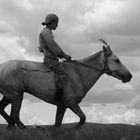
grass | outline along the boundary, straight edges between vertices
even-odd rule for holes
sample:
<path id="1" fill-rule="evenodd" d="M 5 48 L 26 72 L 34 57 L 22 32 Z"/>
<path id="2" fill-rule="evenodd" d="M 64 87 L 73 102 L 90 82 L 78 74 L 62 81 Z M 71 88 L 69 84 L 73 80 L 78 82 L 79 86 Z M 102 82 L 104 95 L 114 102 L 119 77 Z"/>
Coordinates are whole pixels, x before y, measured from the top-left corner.
<path id="1" fill-rule="evenodd" d="M 75 128 L 75 123 L 71 123 L 73 124 L 64 124 L 59 128 L 55 128 L 52 126 L 28 126 L 28 128 L 24 130 L 19 129 L 17 128 L 8 130 L 6 129 L 6 125 L 1 124 L 0 127 L 0 140 L 140 140 L 140 126 L 136 125 L 116 124 L 103 124 L 89 123 L 85 123 L 82 127 L 78 128 Z"/>

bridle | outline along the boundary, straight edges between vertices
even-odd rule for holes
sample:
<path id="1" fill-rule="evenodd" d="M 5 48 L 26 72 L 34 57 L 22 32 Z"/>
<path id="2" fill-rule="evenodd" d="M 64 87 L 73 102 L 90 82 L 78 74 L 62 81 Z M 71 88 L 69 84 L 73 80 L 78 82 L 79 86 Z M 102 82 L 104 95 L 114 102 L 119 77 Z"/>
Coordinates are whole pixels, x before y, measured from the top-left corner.
<path id="1" fill-rule="evenodd" d="M 107 57 L 109 56 L 104 55 L 105 60 L 104 61 L 104 70 L 103 68 L 104 73 L 109 74 L 107 75 L 112 75 L 113 71 L 111 70 L 110 69 L 108 65 L 108 62 Z"/>
<path id="2" fill-rule="evenodd" d="M 112 74 L 115 70 L 114 71 L 110 70 L 110 69 L 108 65 L 108 59 L 107 61 L 108 56 L 110 56 L 112 52 L 110 48 L 110 44 L 109 46 L 108 44 L 105 40 L 101 38 L 101 39 L 98 40 L 101 41 L 105 46 L 102 47 L 104 48 L 106 46 L 109 50 L 110 51 L 108 55 L 105 51 L 104 54 L 104 64 L 103 69 L 98 68 L 93 66 L 91 66 L 81 63 L 81 64 L 91 68 L 94 69 L 101 71 L 103 74 L 105 73 L 109 75 L 113 75 Z M 80 63 L 79 61 L 78 63 Z"/>
<path id="3" fill-rule="evenodd" d="M 82 65 L 90 68 L 96 70 L 94 69 L 101 71 L 103 75 L 105 72 L 106 74 L 111 75 L 113 71 L 110 70 L 108 64 L 108 62 L 107 57 L 109 56 L 104 55 L 104 64 L 103 69 L 98 68 L 98 67 L 88 65 L 75 60 L 71 60 L 67 62 L 74 62 Z"/>
<path id="4" fill-rule="evenodd" d="M 86 64 L 79 62 L 75 60 L 70 60 L 70 61 L 78 63 L 87 67 L 101 71 L 103 75 L 105 73 L 109 75 L 113 75 L 112 74 L 115 70 L 114 71 L 110 70 L 109 66 L 108 65 L 108 59 L 107 61 L 108 56 L 110 56 L 112 52 L 110 48 L 110 44 L 109 46 L 106 41 L 103 39 L 99 39 L 99 41 L 100 41 L 109 49 L 110 53 L 108 54 L 107 55 L 105 51 L 104 54 L 104 64 L 103 69 L 97 68 L 99 67 L 90 66 Z M 104 46 L 103 45 L 103 47 L 104 47 Z"/>
<path id="5" fill-rule="evenodd" d="M 112 52 L 110 48 L 110 46 L 104 39 L 100 38 L 99 41 L 101 41 L 110 51 L 110 53 L 108 54 L 104 53 L 104 59 L 105 57 L 104 61 L 105 59 L 104 64 L 104 73 L 109 74 L 107 75 L 112 75 L 113 71 L 111 70 L 110 69 L 108 65 L 108 59 L 107 61 L 108 56 L 110 56 Z M 104 46 L 103 45 L 103 47 L 104 47 Z"/>

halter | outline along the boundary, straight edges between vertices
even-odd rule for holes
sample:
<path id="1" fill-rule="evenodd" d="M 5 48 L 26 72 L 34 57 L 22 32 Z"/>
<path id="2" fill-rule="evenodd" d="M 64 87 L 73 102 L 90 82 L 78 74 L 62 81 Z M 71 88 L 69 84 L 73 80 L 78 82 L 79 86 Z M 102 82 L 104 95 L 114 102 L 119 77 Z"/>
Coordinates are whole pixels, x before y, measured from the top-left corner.
<path id="1" fill-rule="evenodd" d="M 103 69 L 98 68 L 93 66 L 90 66 L 86 64 L 79 62 L 75 60 L 71 60 L 67 62 L 75 62 L 90 68 L 93 69 L 95 69 L 101 71 L 103 73 L 107 73 L 105 74 L 111 75 L 113 71 L 110 70 L 108 66 L 108 64 L 107 57 L 109 56 L 104 55 L 104 59 L 105 57 L 104 61 L 104 65 Z"/>
<path id="2" fill-rule="evenodd" d="M 104 63 L 104 70 L 103 68 L 104 73 L 109 74 L 107 75 L 112 75 L 113 71 L 109 69 L 107 58 L 109 56 L 104 55 L 105 60 Z"/>

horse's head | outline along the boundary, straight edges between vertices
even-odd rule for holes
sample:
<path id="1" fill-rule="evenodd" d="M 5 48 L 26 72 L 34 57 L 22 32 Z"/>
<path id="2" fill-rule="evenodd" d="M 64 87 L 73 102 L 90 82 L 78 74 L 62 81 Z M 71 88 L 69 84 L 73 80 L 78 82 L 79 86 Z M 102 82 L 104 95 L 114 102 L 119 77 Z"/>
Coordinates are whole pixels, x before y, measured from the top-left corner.
<path id="1" fill-rule="evenodd" d="M 105 46 L 103 46 L 104 58 L 105 68 L 104 66 L 105 73 L 114 77 L 120 80 L 122 80 L 123 83 L 129 82 L 131 80 L 132 76 L 132 75 L 120 60 L 112 51 L 110 48 L 110 46 L 103 40 L 99 40 L 103 43 L 104 43 Z"/>

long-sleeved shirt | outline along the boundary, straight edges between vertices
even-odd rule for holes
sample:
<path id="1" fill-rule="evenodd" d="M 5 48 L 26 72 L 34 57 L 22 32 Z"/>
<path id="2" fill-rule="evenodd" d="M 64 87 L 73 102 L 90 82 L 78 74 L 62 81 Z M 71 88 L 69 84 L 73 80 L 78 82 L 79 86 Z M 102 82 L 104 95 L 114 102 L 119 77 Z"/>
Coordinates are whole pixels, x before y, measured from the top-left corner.
<path id="1" fill-rule="evenodd" d="M 56 42 L 55 43 L 54 37 L 52 32 L 53 31 L 48 28 L 46 26 L 41 32 L 39 36 L 39 40 L 40 46 L 39 47 L 45 50 L 45 56 L 48 56 L 53 55 L 57 57 L 58 55 L 62 50 Z"/>

